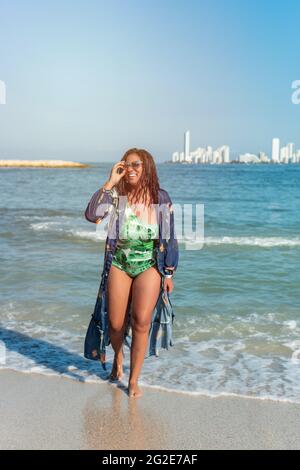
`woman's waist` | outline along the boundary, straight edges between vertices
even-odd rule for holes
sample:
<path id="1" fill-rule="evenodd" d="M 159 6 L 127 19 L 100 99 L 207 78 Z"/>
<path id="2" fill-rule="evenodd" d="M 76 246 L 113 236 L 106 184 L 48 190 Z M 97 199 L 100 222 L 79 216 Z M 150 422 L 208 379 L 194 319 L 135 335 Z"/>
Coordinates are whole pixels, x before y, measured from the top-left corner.
<path id="1" fill-rule="evenodd" d="M 118 239 L 117 243 L 117 247 L 122 248 L 138 249 L 142 248 L 145 250 L 152 250 L 155 246 L 155 240 L 153 239 L 146 240 L 136 239 Z"/>

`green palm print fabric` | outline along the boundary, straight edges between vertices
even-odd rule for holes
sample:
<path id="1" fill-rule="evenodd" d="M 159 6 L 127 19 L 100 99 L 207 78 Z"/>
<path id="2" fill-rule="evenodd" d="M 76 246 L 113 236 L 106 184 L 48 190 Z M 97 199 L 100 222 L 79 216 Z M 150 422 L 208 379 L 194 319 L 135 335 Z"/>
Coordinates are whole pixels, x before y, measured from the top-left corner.
<path id="1" fill-rule="evenodd" d="M 155 239 L 158 238 L 158 224 L 148 224 L 138 218 L 127 202 L 123 223 L 121 228 L 118 242 L 112 262 L 113 265 L 121 269 L 131 276 L 134 277 L 150 267 L 156 264 L 156 260 L 154 252 L 154 247 Z"/>

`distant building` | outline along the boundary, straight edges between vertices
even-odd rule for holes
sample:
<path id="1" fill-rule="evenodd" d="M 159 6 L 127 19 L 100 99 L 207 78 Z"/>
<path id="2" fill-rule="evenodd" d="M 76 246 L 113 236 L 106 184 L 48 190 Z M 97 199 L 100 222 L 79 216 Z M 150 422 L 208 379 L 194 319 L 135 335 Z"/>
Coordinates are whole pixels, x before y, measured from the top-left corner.
<path id="1" fill-rule="evenodd" d="M 277 138 L 273 138 L 272 143 L 272 162 L 277 163 L 279 162 L 280 143 L 280 140 Z"/>
<path id="2" fill-rule="evenodd" d="M 260 152 L 259 154 L 259 158 L 260 162 L 265 163 L 269 163 L 270 161 L 268 157 L 264 152 Z"/>
<path id="3" fill-rule="evenodd" d="M 248 153 L 246 153 L 239 156 L 239 161 L 242 163 L 260 163 L 260 161 L 257 155 Z"/>
<path id="4" fill-rule="evenodd" d="M 279 158 L 280 163 L 288 163 L 289 159 L 288 152 L 288 148 L 287 146 L 285 147 L 280 148 L 280 160 Z"/>
<path id="5" fill-rule="evenodd" d="M 223 146 L 223 163 L 230 163 L 230 150 L 228 145 L 224 145 L 226 146 Z"/>
<path id="6" fill-rule="evenodd" d="M 190 131 L 186 131 L 184 135 L 184 159 L 186 162 L 190 160 Z"/>
<path id="7" fill-rule="evenodd" d="M 293 158 L 295 153 L 294 146 L 295 148 L 295 144 L 293 143 L 288 143 L 287 146 L 287 150 L 288 160 L 292 162 L 293 162 Z"/>
<path id="8" fill-rule="evenodd" d="M 172 155 L 172 162 L 175 163 L 179 161 L 179 152 L 174 152 Z"/>

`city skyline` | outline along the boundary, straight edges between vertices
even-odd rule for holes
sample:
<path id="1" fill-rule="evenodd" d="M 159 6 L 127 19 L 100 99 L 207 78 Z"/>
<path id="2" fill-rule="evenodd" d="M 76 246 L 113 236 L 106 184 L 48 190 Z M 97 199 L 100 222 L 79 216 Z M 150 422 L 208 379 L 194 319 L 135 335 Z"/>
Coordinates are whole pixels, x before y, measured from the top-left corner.
<path id="1" fill-rule="evenodd" d="M 173 152 L 171 161 L 174 163 L 194 163 L 198 164 L 205 163 L 214 163 L 218 164 L 223 163 L 230 163 L 230 149 L 228 145 L 223 145 L 219 147 L 215 150 L 210 145 L 205 148 L 199 146 L 195 151 L 190 151 L 190 138 L 191 134 L 189 130 L 187 130 L 184 135 L 184 151 L 179 151 Z"/>
<path id="2" fill-rule="evenodd" d="M 257 155 L 249 152 L 239 155 L 238 159 L 230 159 L 230 147 L 227 145 L 221 145 L 214 150 L 212 146 L 208 145 L 205 147 L 197 147 L 195 151 L 190 151 L 190 140 L 191 134 L 188 129 L 184 134 L 183 151 L 174 151 L 170 163 L 191 164 L 191 163 L 198 164 L 217 164 L 240 163 L 270 163 L 277 164 L 300 163 L 300 149 L 296 150 L 294 143 L 290 142 L 281 147 L 280 144 L 280 139 L 276 137 L 272 139 L 270 157 L 268 155 L 265 151 L 260 151 Z"/>
<path id="3" fill-rule="evenodd" d="M 272 139 L 271 149 L 270 156 L 263 151 L 259 151 L 259 155 L 247 153 L 239 156 L 239 161 L 242 163 L 268 163 L 277 164 L 300 163 L 300 149 L 296 150 L 295 148 L 295 144 L 291 142 L 281 147 L 280 144 L 280 139 L 276 137 Z"/>

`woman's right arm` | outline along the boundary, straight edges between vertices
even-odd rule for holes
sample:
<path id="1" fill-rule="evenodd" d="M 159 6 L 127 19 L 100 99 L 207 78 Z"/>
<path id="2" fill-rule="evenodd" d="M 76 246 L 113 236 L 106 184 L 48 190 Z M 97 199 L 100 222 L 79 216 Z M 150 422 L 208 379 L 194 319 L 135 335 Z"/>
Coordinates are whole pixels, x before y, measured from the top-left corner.
<path id="1" fill-rule="evenodd" d="M 90 222 L 95 223 L 99 223 L 108 215 L 109 211 L 113 204 L 112 189 L 120 180 L 125 174 L 124 167 L 125 162 L 121 161 L 116 163 L 113 167 L 111 171 L 110 177 L 100 189 L 95 192 L 91 198 L 85 211 L 85 218 Z M 118 173 L 119 168 L 123 169 L 122 173 Z"/>
<path id="2" fill-rule="evenodd" d="M 109 212 L 109 209 L 113 203 L 113 200 L 111 192 L 106 190 L 102 187 L 94 193 L 89 202 L 85 211 L 85 218 L 90 222 L 95 223 L 99 223 L 106 217 Z"/>

